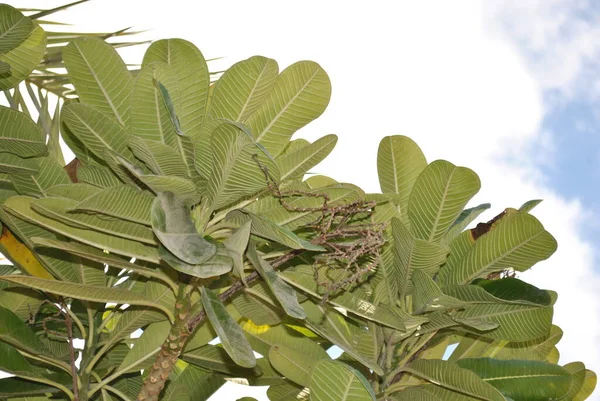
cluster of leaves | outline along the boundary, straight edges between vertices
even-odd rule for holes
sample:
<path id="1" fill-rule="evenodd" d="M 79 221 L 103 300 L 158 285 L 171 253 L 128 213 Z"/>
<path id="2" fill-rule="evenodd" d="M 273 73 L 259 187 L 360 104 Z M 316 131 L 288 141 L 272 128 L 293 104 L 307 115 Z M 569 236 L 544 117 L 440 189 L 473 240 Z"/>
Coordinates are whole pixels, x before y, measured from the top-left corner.
<path id="1" fill-rule="evenodd" d="M 204 56 L 191 43 L 178 39 L 160 40 L 149 46 L 139 72 L 132 74 L 112 46 L 95 37 L 73 39 L 60 53 L 78 100 L 65 103 L 52 126 L 77 157 L 73 177 L 68 175 L 51 139 L 15 102 L 12 108 L 0 107 L 0 172 L 2 180 L 0 219 L 10 240 L 3 243 L 8 255 L 26 255 L 3 269 L 0 278 L 0 369 L 15 376 L 0 380 L 0 400 L 31 396 L 44 399 L 205 400 L 228 379 L 251 386 L 267 386 L 270 401 L 299 400 L 585 400 L 595 388 L 596 376 L 580 362 L 559 366 L 556 345 L 563 332 L 551 322 L 556 295 L 499 272 L 524 271 L 555 252 L 556 241 L 529 211 L 537 202 L 529 202 L 471 230 L 466 229 L 489 205 L 464 209 L 481 185 L 475 172 L 442 160 L 428 163 L 418 146 L 405 136 L 384 137 L 378 150 L 378 170 L 382 194 L 367 194 L 358 187 L 321 176 L 303 177 L 332 151 L 338 138 L 331 134 L 311 143 L 291 136 L 321 114 L 328 105 L 331 87 L 326 73 L 315 62 L 301 61 L 280 72 L 276 61 L 258 56 L 236 63 L 212 85 Z M 334 345 L 344 352 L 334 361 L 326 351 Z M 32 33 L 45 31 L 34 23 Z"/>

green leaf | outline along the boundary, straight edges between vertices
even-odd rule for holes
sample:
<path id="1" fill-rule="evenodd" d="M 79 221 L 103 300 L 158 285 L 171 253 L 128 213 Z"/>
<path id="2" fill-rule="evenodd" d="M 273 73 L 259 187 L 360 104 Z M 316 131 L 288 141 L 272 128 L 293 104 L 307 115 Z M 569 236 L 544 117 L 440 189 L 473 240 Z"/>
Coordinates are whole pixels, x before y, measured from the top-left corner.
<path id="1" fill-rule="evenodd" d="M 79 211 L 91 213 L 96 213 L 149 226 L 151 225 L 151 209 L 154 197 L 148 193 L 140 191 L 126 185 L 118 185 L 120 186 L 109 187 L 95 195 L 79 203 L 72 211 Z"/>
<path id="2" fill-rule="evenodd" d="M 301 387 L 297 385 L 290 382 L 287 382 L 283 384 L 275 385 L 270 386 L 267 390 L 267 396 L 270 401 L 309 401 L 309 392 Z"/>
<path id="3" fill-rule="evenodd" d="M 113 344 L 124 338 L 129 338 L 130 334 L 136 330 L 152 323 L 166 320 L 165 315 L 153 308 L 147 307 L 143 308 L 128 308 L 118 320 L 115 327 L 110 333 L 110 338 L 109 342 Z M 161 283 L 151 280 L 143 284 L 142 295 L 146 298 L 154 300 L 157 303 L 170 310 L 174 310 L 175 298 L 174 293 L 170 287 Z"/>
<path id="4" fill-rule="evenodd" d="M 419 239 L 436 242 L 441 239 L 456 220 L 467 203 L 480 190 L 480 181 L 477 175 L 470 169 L 463 167 L 458 167 L 449 162 L 442 160 L 437 160 L 428 165 L 419 176 L 415 182 L 408 204 L 408 216 L 411 223 L 411 231 Z"/>
<path id="5" fill-rule="evenodd" d="M 154 199 L 151 210 L 151 218 L 152 228 L 155 234 L 163 245 L 173 254 L 178 258 L 189 264 L 200 264 L 208 260 L 216 254 L 217 247 L 203 238 L 197 231 L 191 218 L 190 209 L 171 192 L 162 192 Z"/>
<path id="6" fill-rule="evenodd" d="M 208 113 L 212 118 L 224 118 L 239 122 L 246 120 L 264 101 L 270 93 L 277 81 L 278 73 L 278 63 L 274 60 L 259 56 L 255 56 L 239 62 L 230 67 L 220 78 L 215 85 Z"/>
<path id="7" fill-rule="evenodd" d="M 46 192 L 47 196 L 54 197 L 64 198 L 70 200 L 79 201 L 79 202 L 84 200 L 91 196 L 95 195 L 101 191 L 101 189 L 97 187 L 88 184 L 80 183 L 70 183 L 66 184 L 61 184 L 48 188 Z"/>
<path id="8" fill-rule="evenodd" d="M 47 39 L 45 31 L 38 25 L 34 25 L 34 29 L 31 33 L 20 45 L 8 52 L 0 55 L 0 61 L 10 65 L 10 73 L 0 75 L 0 90 L 6 90 L 14 87 L 30 75 L 32 71 L 36 68 L 42 59 L 46 48 L 46 43 Z"/>
<path id="9" fill-rule="evenodd" d="M 571 385 L 571 374 L 560 366 L 539 361 L 507 360 L 497 360 L 490 358 L 478 358 L 476 359 L 462 359 L 457 362 L 458 366 L 473 372 L 482 379 L 496 388 L 505 396 L 517 400 L 546 401 L 552 399 L 560 399 L 568 393 Z"/>
<path id="10" fill-rule="evenodd" d="M 322 114 L 329 102 L 331 91 L 331 84 L 325 71 L 316 63 L 309 61 L 302 61 L 294 64 L 285 69 L 279 76 L 275 85 L 267 98 L 250 117 L 247 122 L 257 142 L 262 144 L 274 158 L 283 151 L 294 132 L 301 128 Z"/>
<path id="11" fill-rule="evenodd" d="M 223 385 L 225 381 L 222 375 L 207 372 L 199 368 L 189 364 L 182 372 L 176 370 L 171 373 L 169 382 L 164 392 L 161 396 L 161 401 L 190 401 L 190 395 L 193 394 L 193 401 L 205 401 Z"/>
<path id="12" fill-rule="evenodd" d="M 100 233 L 70 226 L 56 220 L 47 218 L 31 209 L 31 205 L 35 199 L 20 196 L 16 196 L 7 200 L 3 206 L 10 213 L 30 223 L 39 225 L 58 234 L 60 234 L 88 245 L 117 254 L 139 259 L 154 263 L 159 263 L 158 252 L 156 248 L 134 241 L 123 238 L 115 237 Z"/>
<path id="13" fill-rule="evenodd" d="M 45 139 L 39 126 L 25 114 L 7 107 L 0 106 L 0 153 L 11 153 L 17 156 L 24 158 L 40 156 L 47 152 Z M 6 5 L 0 5 L 1 7 Z"/>
<path id="14" fill-rule="evenodd" d="M 251 233 L 260 237 L 272 240 L 293 249 L 303 249 L 311 251 L 325 251 L 323 247 L 311 243 L 298 237 L 294 232 L 285 227 L 280 226 L 261 216 L 247 212 L 243 212 L 239 210 L 234 210 L 227 215 L 228 220 L 240 225 L 240 226 L 251 220 Z"/>
<path id="15" fill-rule="evenodd" d="M 517 271 L 525 271 L 536 263 L 549 257 L 557 249 L 557 244 L 552 235 L 545 230 L 540 222 L 532 215 L 521 213 L 503 217 L 494 229 L 479 238 L 462 259 L 451 268 L 445 267 L 440 270 L 439 281 L 443 284 L 459 284 L 466 283 L 495 271 L 499 271 L 509 267 Z"/>
<path id="16" fill-rule="evenodd" d="M 154 174 L 168 176 L 170 175 L 182 177 L 188 177 L 188 170 L 181 157 L 174 149 L 162 143 L 143 139 L 136 137 L 132 137 L 129 141 L 129 146 L 135 156 L 146 164 Z"/>
<path id="17" fill-rule="evenodd" d="M 454 309 L 462 308 L 465 304 L 465 302 L 447 295 L 445 295 L 432 278 L 421 270 L 415 269 L 412 273 L 412 277 L 411 278 L 414 284 L 413 295 L 413 314 L 420 314 L 437 310 Z"/>
<path id="18" fill-rule="evenodd" d="M 271 266 L 270 264 L 257 254 L 255 244 L 251 243 L 248 248 L 247 256 L 256 270 L 257 270 L 266 282 L 273 293 L 287 314 L 292 317 L 298 319 L 304 319 L 306 314 L 298 302 L 296 291 L 285 282 L 280 277 Z"/>
<path id="19" fill-rule="evenodd" d="M 273 299 L 272 292 L 264 282 L 255 282 L 249 287 L 245 288 L 232 299 L 232 303 L 240 314 L 245 318 L 250 320 L 257 325 L 275 325 L 281 323 L 285 313 L 281 310 L 279 302 L 275 299 Z"/>
<path id="20" fill-rule="evenodd" d="M 525 213 L 528 213 L 539 204 L 543 201 L 540 199 L 535 199 L 525 202 L 519 209 L 518 208 L 519 212 Z"/>
<path id="21" fill-rule="evenodd" d="M 477 279 L 472 283 L 481 287 L 494 296 L 501 299 L 509 301 L 527 301 L 539 305 L 550 305 L 552 301 L 550 296 L 547 291 L 541 290 L 534 286 L 518 279 L 508 277 L 503 279 L 497 280 Z"/>
<path id="22" fill-rule="evenodd" d="M 164 321 L 151 324 L 144 330 L 124 359 L 116 370 L 124 373 L 134 372 L 149 368 L 155 360 L 154 355 L 160 350 L 162 345 L 170 331 L 171 325 L 169 321 Z"/>
<path id="23" fill-rule="evenodd" d="M 255 366 L 256 362 L 252 348 L 246 339 L 241 329 L 228 313 L 218 297 L 210 290 L 206 288 L 202 288 L 202 302 L 208 318 L 217 333 L 224 348 L 235 363 L 243 367 L 251 368 Z"/>
<path id="24" fill-rule="evenodd" d="M 0 379 L 0 397 L 5 397 L 9 399 L 19 397 L 42 396 L 51 393 L 57 393 L 59 390 L 55 387 L 30 381 L 19 377 L 8 377 L 6 378 Z"/>
<path id="25" fill-rule="evenodd" d="M 408 372 L 447 389 L 459 392 L 479 399 L 493 401 L 505 401 L 504 397 L 490 384 L 483 380 L 477 375 L 470 370 L 461 368 L 463 365 L 456 365 L 455 363 L 441 360 L 432 360 L 420 359 L 412 362 L 402 368 L 403 371 Z"/>
<path id="26" fill-rule="evenodd" d="M 104 219 L 100 217 L 91 215 L 84 213 L 74 213 L 69 211 L 77 207 L 78 202 L 62 198 L 52 197 L 47 197 L 31 202 L 33 210 L 45 216 L 62 222 L 68 225 L 81 229 L 86 229 L 110 235 L 151 245 L 157 244 L 152 231 L 147 227 L 139 224 L 126 221 Z"/>
<path id="27" fill-rule="evenodd" d="M 453 319 L 478 319 L 499 324 L 498 328 L 485 334 L 485 336 L 492 338 L 511 341 L 529 341 L 546 335 L 550 332 L 553 312 L 552 306 L 541 306 L 528 301 L 507 301 L 495 297 L 476 285 L 467 286 L 451 286 L 443 287 L 444 293 L 470 303 L 466 309 L 453 314 Z"/>
<path id="28" fill-rule="evenodd" d="M 102 166 L 90 165 L 80 167 L 77 171 L 77 175 L 79 182 L 88 184 L 93 185 L 97 187 L 103 188 L 107 188 L 117 186 L 121 184 L 121 182 L 109 168 Z"/>
<path id="29" fill-rule="evenodd" d="M 284 154 L 276 160 L 279 168 L 282 182 L 288 180 L 300 179 L 312 168 L 318 164 L 329 155 L 335 146 L 338 139 L 336 135 L 328 135 L 319 139 L 313 143 L 299 149 L 294 152 Z"/>
<path id="30" fill-rule="evenodd" d="M 217 371 L 234 377 L 257 376 L 262 373 L 258 367 L 251 368 L 253 369 L 242 368 L 233 361 L 222 347 L 208 344 L 207 345 L 185 353 L 182 355 L 182 359 L 187 362 L 209 371 Z"/>
<path id="31" fill-rule="evenodd" d="M 59 249 L 77 256 L 120 269 L 124 269 L 127 271 L 132 271 L 144 277 L 152 277 L 163 282 L 167 285 L 174 287 L 173 283 L 168 276 L 159 269 L 154 269 L 148 268 L 132 263 L 122 258 L 108 254 L 98 249 L 77 243 L 71 242 L 60 241 L 44 238 L 33 237 L 31 240 L 36 247 L 43 247 Z"/>
<path id="32" fill-rule="evenodd" d="M 205 119 L 210 79 L 207 64 L 201 52 L 190 42 L 180 39 L 165 39 L 154 42 L 147 50 L 142 63 L 143 67 L 155 62 L 161 62 L 170 66 L 176 79 L 175 83 L 178 88 L 177 92 L 169 90 L 183 132 L 191 136 L 196 135 Z"/>
<path id="33" fill-rule="evenodd" d="M 158 303 L 153 300 L 135 292 L 117 288 L 98 287 L 74 283 L 61 282 L 54 280 L 49 280 L 32 277 L 16 275 L 9 276 L 0 276 L 1 280 L 47 292 L 62 296 L 83 300 L 102 303 L 113 302 L 119 304 L 126 304 L 144 306 L 155 308 L 163 312 L 168 316 L 170 320 L 174 320 L 170 309 Z"/>
<path id="34" fill-rule="evenodd" d="M 267 180 L 259 164 L 266 166 L 270 174 L 277 180 L 279 176 L 278 170 L 273 161 L 269 159 L 253 140 L 237 125 L 227 122 L 223 122 L 214 129 L 210 141 L 210 147 L 212 151 L 212 167 L 207 186 L 209 200 L 213 210 L 226 206 L 245 197 L 259 192 L 267 187 Z"/>
<path id="35" fill-rule="evenodd" d="M 31 33 L 34 27 L 32 20 L 24 15 L 18 10 L 7 4 L 2 4 L 0 7 L 0 54 L 6 53 L 18 47 Z"/>
<path id="36" fill-rule="evenodd" d="M 34 175 L 39 172 L 39 162 L 35 159 L 30 158 L 26 159 L 21 158 L 12 154 L 5 153 L 0 153 L 0 173 Z"/>
<path id="37" fill-rule="evenodd" d="M 38 292 L 27 288 L 13 287 L 8 287 L 0 290 L 0 307 L 5 308 L 11 311 L 23 321 L 27 321 L 40 307 L 44 301 L 44 297 Z"/>
<path id="38" fill-rule="evenodd" d="M 121 124 L 104 113 L 100 107 L 95 107 L 82 103 L 69 103 L 62 108 L 61 117 L 62 120 L 73 134 L 76 135 L 77 139 L 99 159 L 104 159 L 105 151 L 109 149 L 129 159 L 132 158 L 130 150 L 127 146 L 129 134 Z"/>
<path id="39" fill-rule="evenodd" d="M 392 222 L 393 248 L 395 270 L 390 278 L 395 281 L 393 285 L 397 285 L 397 290 L 400 294 L 399 299 L 403 300 L 408 293 L 411 275 L 414 270 L 419 269 L 428 274 L 432 275 L 437 272 L 440 266 L 445 262 L 448 249 L 440 245 L 427 241 L 416 239 L 411 235 L 409 231 L 399 219 L 393 217 Z M 393 287 L 392 283 L 387 284 Z"/>
<path id="40" fill-rule="evenodd" d="M 302 349 L 311 347 L 312 340 L 283 324 L 268 326 L 258 326 L 250 321 L 246 321 L 242 326 L 251 345 L 254 350 L 262 355 L 268 355 L 269 351 L 271 347 L 279 344 L 294 349 Z"/>
<path id="41" fill-rule="evenodd" d="M 98 38 L 91 37 L 77 38 L 64 48 L 63 53 L 64 63 L 69 75 L 69 79 L 73 84 L 82 103 L 96 108 L 107 116 L 113 117 L 123 127 L 128 127 L 130 116 L 130 98 L 133 88 L 133 77 L 113 46 Z"/>
<path id="42" fill-rule="evenodd" d="M 442 239 L 441 243 L 446 244 L 450 243 L 453 239 L 459 236 L 467 226 L 473 222 L 479 215 L 491 207 L 490 203 L 484 203 L 486 204 L 481 204 L 475 207 L 466 209 L 461 212 L 459 216 Z"/>
<path id="43" fill-rule="evenodd" d="M 195 277 L 206 278 L 219 276 L 228 272 L 232 269 L 233 262 L 224 246 L 220 244 L 217 244 L 215 254 L 207 260 L 199 264 L 190 264 L 186 263 L 161 246 L 159 248 L 159 255 L 161 259 L 173 268 L 183 273 L 185 273 Z"/>
<path id="44" fill-rule="evenodd" d="M 396 329 L 402 331 L 406 330 L 404 322 L 399 315 L 380 305 L 376 305 L 368 301 L 349 292 L 344 291 L 337 294 L 332 294 L 328 299 L 329 303 L 361 317 Z M 319 288 L 314 279 L 314 271 L 312 266 L 306 265 L 297 265 L 280 272 L 281 278 L 290 284 L 313 296 L 322 297 L 324 290 Z"/>
<path id="45" fill-rule="evenodd" d="M 573 397 L 573 401 L 583 401 L 587 399 L 591 395 L 594 390 L 596 386 L 597 378 L 595 373 L 589 370 L 586 370 L 585 378 L 582 386 L 579 392 Z"/>
<path id="46" fill-rule="evenodd" d="M 14 313 L 7 309 L 0 307 L 0 320 L 2 323 L 0 326 L 0 340 L 1 340 L 15 347 L 34 355 L 40 353 L 44 353 L 44 348 L 30 327 Z M 10 277 L 20 277 L 22 276 L 11 275 Z M 1 279 L 8 276 L 0 276 Z"/>
<path id="47" fill-rule="evenodd" d="M 19 194 L 41 197 L 50 195 L 49 190 L 56 185 L 65 185 L 71 182 L 64 168 L 60 166 L 53 156 L 49 155 L 41 159 L 39 167 L 39 171 L 37 174 L 25 175 L 24 174 L 10 175 L 11 182 L 13 186 Z"/>
<path id="48" fill-rule="evenodd" d="M 276 370 L 280 372 L 286 378 L 302 386 L 308 387 L 312 368 L 321 360 L 330 360 L 329 356 L 324 349 L 315 343 L 308 343 L 312 345 L 301 349 L 295 349 L 287 347 L 283 345 L 275 345 L 270 348 L 268 356 L 270 362 Z"/>
<path id="49" fill-rule="evenodd" d="M 427 162 L 423 153 L 416 143 L 408 137 L 400 135 L 386 136 L 380 141 L 377 157 L 377 166 L 380 185 L 382 193 L 392 193 L 399 194 L 398 205 L 403 216 L 406 216 L 409 199 L 413 187 L 418 176 L 427 167 Z"/>
<path id="50" fill-rule="evenodd" d="M 376 397 L 370 385 L 366 379 L 361 373 L 347 365 L 336 361 L 322 360 L 317 363 L 314 367 L 310 379 L 310 397 L 311 401 L 375 401 Z"/>
<path id="51" fill-rule="evenodd" d="M 365 330 L 354 325 L 337 311 L 328 305 L 319 305 L 313 302 L 309 299 L 302 304 L 307 316 L 305 320 L 307 328 L 336 345 L 360 363 L 380 376 L 384 374 L 382 369 L 372 355 L 363 355 L 359 350 L 360 342 L 365 340 L 362 334 Z"/>
<path id="52" fill-rule="evenodd" d="M 249 220 L 232 233 L 228 238 L 223 241 L 223 243 L 233 261 L 233 269 L 239 278 L 245 283 L 244 262 L 244 255 L 249 242 L 251 229 L 251 221 Z"/>

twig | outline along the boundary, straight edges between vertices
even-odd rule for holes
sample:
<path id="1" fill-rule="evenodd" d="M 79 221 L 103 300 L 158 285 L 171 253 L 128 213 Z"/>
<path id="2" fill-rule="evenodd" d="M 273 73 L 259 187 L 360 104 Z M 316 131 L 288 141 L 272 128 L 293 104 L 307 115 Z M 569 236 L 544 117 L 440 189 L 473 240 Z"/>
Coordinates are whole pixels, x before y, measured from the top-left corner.
<path id="1" fill-rule="evenodd" d="M 73 387 L 74 401 L 79 401 L 79 397 L 78 378 L 77 368 L 75 364 L 76 359 L 73 341 L 72 322 L 70 313 L 66 312 L 62 312 L 65 317 L 65 322 L 67 333 L 67 339 L 69 343 L 69 350 L 71 370 L 72 379 L 73 383 Z M 65 310 L 69 307 L 67 305 L 63 304 L 61 309 Z"/>

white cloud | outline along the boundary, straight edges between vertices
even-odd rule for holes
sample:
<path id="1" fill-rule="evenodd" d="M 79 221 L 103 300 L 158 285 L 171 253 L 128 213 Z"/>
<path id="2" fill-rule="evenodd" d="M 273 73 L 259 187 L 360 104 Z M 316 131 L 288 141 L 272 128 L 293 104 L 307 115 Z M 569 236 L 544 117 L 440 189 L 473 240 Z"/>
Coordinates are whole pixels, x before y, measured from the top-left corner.
<path id="1" fill-rule="evenodd" d="M 485 9 L 480 2 L 437 2 L 434 6 L 425 2 L 325 2 L 313 0 L 285 4 L 279 1 L 223 1 L 207 3 L 170 0 L 168 7 L 155 2 L 105 0 L 80 6 L 71 13 L 73 18 L 88 22 L 93 14 L 99 28 L 106 26 L 108 14 L 115 29 L 134 23 L 142 28 L 155 27 L 150 37 L 183 37 L 195 43 L 207 57 L 228 56 L 214 65 L 216 69 L 257 53 L 277 59 L 282 68 L 299 59 L 314 59 L 326 69 L 333 83 L 332 101 L 324 115 L 300 133 L 311 140 L 331 132 L 339 135 L 338 147 L 326 162 L 314 170 L 342 180 L 356 183 L 370 191 L 378 190 L 375 161 L 378 142 L 383 136 L 397 133 L 411 136 L 424 150 L 430 161 L 441 157 L 472 168 L 481 176 L 483 187 L 475 201 L 493 202 L 494 209 L 483 218 L 490 218 L 507 206 L 515 207 L 532 198 L 546 198 L 535 213 L 559 241 L 559 251 L 549 261 L 539 264 L 525 277 L 533 283 L 560 293 L 554 320 L 566 331 L 560 347 L 563 363 L 579 359 L 598 372 L 600 368 L 599 335 L 600 298 L 597 294 L 599 279 L 593 268 L 594 251 L 579 230 L 588 212 L 575 200 L 568 200 L 551 190 L 538 168 L 541 163 L 552 163 L 553 143 L 540 126 L 549 105 L 542 92 L 549 88 L 571 96 L 581 91 L 581 78 L 600 48 L 594 21 L 588 22 L 570 10 L 586 6 L 586 2 L 552 1 L 486 2 Z M 247 395 L 246 388 L 229 385 L 211 399 L 232 400 Z"/>

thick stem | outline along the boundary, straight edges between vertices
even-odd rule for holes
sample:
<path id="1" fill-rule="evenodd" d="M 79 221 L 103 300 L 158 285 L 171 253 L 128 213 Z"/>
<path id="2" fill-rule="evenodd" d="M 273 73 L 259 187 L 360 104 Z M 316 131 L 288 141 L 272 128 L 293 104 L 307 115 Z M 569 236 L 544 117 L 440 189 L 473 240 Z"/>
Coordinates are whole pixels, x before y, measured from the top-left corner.
<path id="1" fill-rule="evenodd" d="M 188 328 L 188 323 L 190 319 L 191 293 L 191 287 L 181 285 L 176 301 L 175 306 L 175 321 L 172 326 L 170 332 L 157 355 L 155 361 L 150 369 L 147 377 L 137 398 L 140 401 L 158 401 L 161 392 L 185 345 L 187 340 L 191 333 Z"/>

